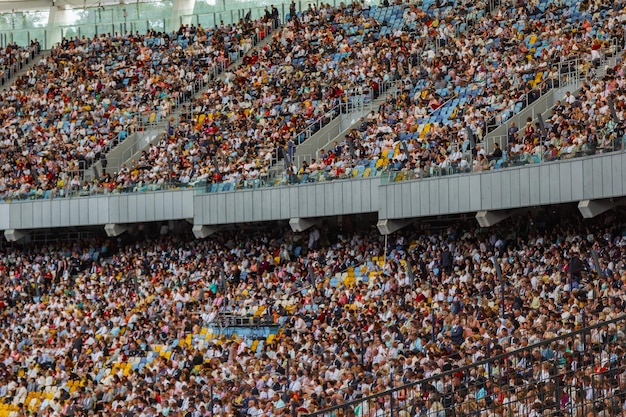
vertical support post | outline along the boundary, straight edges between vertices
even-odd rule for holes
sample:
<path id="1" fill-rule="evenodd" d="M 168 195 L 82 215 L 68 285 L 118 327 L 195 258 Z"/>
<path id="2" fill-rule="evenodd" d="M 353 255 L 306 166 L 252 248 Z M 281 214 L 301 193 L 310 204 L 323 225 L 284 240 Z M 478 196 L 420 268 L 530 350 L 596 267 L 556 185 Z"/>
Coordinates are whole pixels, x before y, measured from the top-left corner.
<path id="1" fill-rule="evenodd" d="M 555 383 L 555 398 L 557 414 L 561 409 L 561 390 L 559 377 L 558 368 L 556 368 Z M 556 359 L 555 362 L 555 366 L 557 362 L 557 360 Z"/>
<path id="2" fill-rule="evenodd" d="M 360 352 L 360 363 L 363 367 L 364 363 L 364 349 L 363 340 L 363 336 L 361 331 L 359 331 Z"/>
<path id="3" fill-rule="evenodd" d="M 587 328 L 586 320 L 586 316 L 585 309 L 583 308 L 581 313 L 582 317 L 582 324 L 583 330 L 582 334 L 583 348 L 583 352 L 587 352 L 587 335 L 586 326 Z"/>
<path id="4" fill-rule="evenodd" d="M 434 343 L 436 339 L 436 331 L 435 327 L 436 323 L 435 318 L 435 310 L 433 306 L 434 305 L 434 301 L 431 301 L 431 310 L 432 338 L 432 342 Z M 432 285 L 431 287 L 431 293 L 432 291 Z M 431 296 L 432 298 L 432 293 Z"/>
<path id="5" fill-rule="evenodd" d="M 210 389 L 210 394 L 211 398 L 210 403 L 211 407 L 210 412 L 211 417 L 214 417 L 214 403 L 213 384 L 211 384 Z"/>
<path id="6" fill-rule="evenodd" d="M 396 413 L 395 414 L 394 394 L 393 387 L 394 389 L 394 375 L 392 371 L 390 374 L 390 380 L 389 384 L 390 388 L 390 417 L 394 417 Z"/>
<path id="7" fill-rule="evenodd" d="M 487 357 L 490 358 L 491 358 L 491 342 L 489 341 L 487 345 Z M 488 376 L 491 381 L 492 375 L 492 369 L 491 362 L 489 362 L 488 365 Z"/>
<path id="8" fill-rule="evenodd" d="M 500 265 L 496 256 L 495 255 L 492 257 L 492 261 L 496 270 L 496 274 L 500 281 L 501 303 L 501 318 L 504 318 L 505 314 L 505 296 L 504 291 L 505 283 L 504 278 Z"/>

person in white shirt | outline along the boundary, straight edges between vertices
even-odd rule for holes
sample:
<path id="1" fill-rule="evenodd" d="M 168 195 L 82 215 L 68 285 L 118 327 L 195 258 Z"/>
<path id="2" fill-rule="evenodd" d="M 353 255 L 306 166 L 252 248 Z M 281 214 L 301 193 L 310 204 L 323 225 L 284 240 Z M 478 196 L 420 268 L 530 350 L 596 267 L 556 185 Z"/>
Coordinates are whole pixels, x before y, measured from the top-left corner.
<path id="1" fill-rule="evenodd" d="M 450 162 L 454 164 L 458 164 L 463 158 L 463 154 L 461 152 L 458 147 L 455 146 L 450 155 Z"/>
<path id="2" fill-rule="evenodd" d="M 301 389 L 301 383 L 300 383 L 296 374 L 292 374 L 291 376 L 291 380 L 288 386 L 288 388 L 290 391 L 298 393 Z"/>
<path id="3" fill-rule="evenodd" d="M 247 414 L 248 415 L 252 417 L 257 417 L 263 415 L 263 410 L 259 408 L 256 407 L 256 401 L 254 400 L 250 400 L 248 405 Z"/>
<path id="4" fill-rule="evenodd" d="M 298 333 L 302 333 L 308 330 L 306 329 L 308 328 L 306 323 L 301 316 L 298 315 L 295 319 L 294 324 L 294 328 Z"/>

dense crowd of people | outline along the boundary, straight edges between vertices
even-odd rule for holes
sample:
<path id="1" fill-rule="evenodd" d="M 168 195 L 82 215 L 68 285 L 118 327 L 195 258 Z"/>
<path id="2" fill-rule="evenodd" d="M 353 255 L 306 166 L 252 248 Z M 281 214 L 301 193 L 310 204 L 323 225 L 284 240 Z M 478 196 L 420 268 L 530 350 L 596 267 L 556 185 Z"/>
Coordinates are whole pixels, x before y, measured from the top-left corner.
<path id="1" fill-rule="evenodd" d="M 618 117 L 622 116 L 621 83 L 622 65 L 620 60 L 599 79 L 592 78 L 604 57 L 618 53 L 623 42 L 621 3 L 599 5 L 584 3 L 492 4 L 459 1 L 452 4 L 400 4 L 378 7 L 357 3 L 335 8 L 325 4 L 293 15 L 262 48 L 255 48 L 247 41 L 236 42 L 246 54 L 241 65 L 228 70 L 223 78 L 207 81 L 206 92 L 185 107 L 178 120 L 171 119 L 160 138 L 139 159 L 112 172 L 106 170 L 93 181 L 84 181 L 78 171 L 105 154 L 112 141 L 136 121 L 124 104 L 128 96 L 140 114 L 143 106 L 165 118 L 170 110 L 161 108 L 180 88 L 164 87 L 159 82 L 149 83 L 161 95 L 147 94 L 144 78 L 121 72 L 118 78 L 129 79 L 130 92 L 116 91 L 120 99 L 88 128 L 65 122 L 55 135 L 38 132 L 42 140 L 33 144 L 38 156 L 31 161 L 32 170 L 40 172 L 38 180 L 30 179 L 27 158 L 20 156 L 15 167 L 5 164 L 6 170 L 24 172 L 21 177 L 7 171 L 1 189 L 4 199 L 57 197 L 66 195 L 141 191 L 171 187 L 201 186 L 213 191 L 213 184 L 226 184 L 226 189 L 334 179 L 401 171 L 409 178 L 484 170 L 618 149 L 622 143 L 606 102 L 614 98 Z M 303 130 L 329 121 L 348 100 L 359 102 L 373 99 L 383 85 L 397 81 L 397 89 L 339 144 L 298 167 L 292 164 L 284 177 L 270 178 L 270 167 L 282 157 L 292 161 Z M 530 104 L 544 92 L 581 73 L 588 78 L 579 95 L 558 106 L 545 132 L 532 122 L 523 127 L 511 126 L 509 141 L 488 154 L 479 146 L 470 145 L 481 142 L 491 123 L 501 124 L 522 105 Z M 179 48 L 165 48 L 162 43 L 199 45 L 194 28 L 186 28 L 177 36 L 150 34 L 126 45 L 119 57 L 135 57 L 134 45 L 154 45 L 175 55 L 173 59 L 186 65 L 170 65 L 168 56 L 156 69 L 177 72 L 178 83 L 195 82 L 201 75 L 193 47 Z M 48 143 L 64 143 L 52 156 L 79 155 L 79 158 L 48 158 Z M 213 34 L 209 48 L 227 60 L 226 47 L 212 45 L 221 37 Z M 593 126 L 579 126 L 581 117 L 592 116 Z M 278 17 L 268 11 L 267 21 L 277 22 Z M 116 41 L 105 37 L 101 42 L 111 45 Z M 200 48 L 197 53 L 212 55 Z M 72 111 L 80 118 L 80 109 Z M 32 129 L 27 122 L 21 128 Z"/>
<path id="2" fill-rule="evenodd" d="M 355 401 L 328 414 L 334 417 L 387 416 L 392 405 L 406 416 L 441 417 L 455 415 L 514 417 L 559 415 L 618 416 L 626 412 L 626 369 L 624 365 L 624 324 L 621 320 L 571 337 L 576 330 L 623 317 L 626 307 L 626 227 L 621 209 L 584 221 L 568 215 L 568 208 L 552 207 L 513 217 L 488 230 L 473 223 L 448 221 L 441 227 L 411 226 L 385 239 L 372 227 L 345 216 L 297 234 L 280 224 L 257 230 L 221 232 L 204 240 L 193 239 L 186 228 L 161 235 L 145 224 L 118 238 L 5 247 L 0 256 L 0 416 L 237 416 L 268 417 L 304 414 Z M 258 21 L 209 30 L 185 26 L 176 34 L 116 35 L 66 40 L 0 95 L 0 193 L 4 199 L 57 197 L 69 192 L 146 191 L 166 185 L 243 184 L 264 180 L 280 148 L 291 159 L 302 129 L 317 121 L 330 119 L 349 94 L 357 99 L 387 83 L 400 80 L 398 90 L 333 148 L 288 175 L 288 182 L 405 171 L 421 178 L 436 171 L 462 172 L 590 154 L 621 147 L 620 129 L 611 118 L 610 102 L 620 120 L 624 112 L 624 67 L 620 60 L 599 79 L 589 77 L 580 90 L 558 103 L 544 127 L 510 125 L 507 145 L 490 153 L 467 145 L 482 138 L 491 119 L 501 124 L 519 103 L 561 82 L 558 62 L 581 55 L 585 72 L 622 41 L 622 3 L 541 3 L 492 5 L 460 1 L 371 7 L 361 2 L 335 8 L 325 5 L 292 15 L 263 48 L 253 49 L 254 40 L 268 36 L 278 19 L 273 11 Z M 104 156 L 113 143 L 138 127 L 144 114 L 168 120 L 175 103 L 190 102 L 177 121 L 172 119 L 162 137 L 132 165 L 85 183 L 78 172 Z M 244 56 L 243 63 L 215 80 L 213 69 L 226 67 L 232 54 Z M 413 383 L 391 394 L 361 401 L 368 396 Z M 193 98 L 197 85 L 205 86 L 206 94 Z M 493 356 L 495 360 L 479 366 L 471 365 Z"/>
<path id="3" fill-rule="evenodd" d="M 409 228 L 384 240 L 375 229 L 360 229 L 346 218 L 343 225 L 324 224 L 300 235 L 277 226 L 262 230 L 223 233 L 198 242 L 184 233 L 154 237 L 147 226 L 132 236 L 5 249 L 0 259 L 0 329 L 4 341 L 0 349 L 0 411 L 3 415 L 72 416 L 87 415 L 116 416 L 278 416 L 311 412 L 466 366 L 487 357 L 509 352 L 499 361 L 397 392 L 393 400 L 413 410 L 411 415 L 442 416 L 443 405 L 465 415 L 487 406 L 501 416 L 547 415 L 555 406 L 548 394 L 558 372 L 563 374 L 563 410 L 595 410 L 595 401 L 610 401 L 609 415 L 624 405 L 622 356 L 623 322 L 593 332 L 519 354 L 511 352 L 587 326 L 621 317 L 626 305 L 622 285 L 626 277 L 624 226 L 618 211 L 584 223 L 552 207 L 536 214 L 513 218 L 496 229 L 479 229 L 472 223 L 455 223 L 432 229 Z M 256 317 L 277 329 L 260 341 L 249 335 L 226 335 L 219 322 L 223 316 Z M 387 415 L 390 398 L 362 403 L 351 411 L 358 416 Z M 542 391 L 542 410 L 514 409 L 525 398 L 538 399 Z M 592 249 L 598 252 L 598 264 L 593 263 Z"/>
<path id="4" fill-rule="evenodd" d="M 272 31 L 274 22 L 263 19 L 209 29 L 185 25 L 174 33 L 151 31 L 145 34 L 107 34 L 94 37 L 65 39 L 24 74 L 18 77 L 9 88 L 0 93 L 2 108 L 0 120 L 2 178 L 0 192 L 5 199 L 43 197 L 45 191 L 66 190 L 72 182 L 82 179 L 82 172 L 96 161 L 106 157 L 106 153 L 135 130 L 167 118 L 181 104 L 191 100 L 200 89 L 227 67 L 232 59 L 244 54 Z"/>
<path id="5" fill-rule="evenodd" d="M 456 68 L 452 77 L 444 66 L 440 78 L 460 79 L 481 86 L 475 93 L 470 94 L 458 118 L 451 123 L 434 122 L 429 114 L 442 113 L 440 100 L 414 95 L 415 77 L 408 77 L 401 86 L 401 90 L 364 119 L 362 125 L 349 133 L 343 142 L 321 152 L 318 157 L 300 167 L 300 174 L 306 174 L 306 180 L 345 178 L 364 174 L 373 175 L 382 171 L 403 171 L 411 178 L 463 172 L 477 172 L 506 166 L 533 163 L 620 149 L 623 133 L 618 130 L 609 110 L 609 101 L 613 101 L 618 119 L 623 117 L 622 68 L 621 56 L 613 67 L 607 67 L 604 76 L 595 79 L 595 68 L 604 56 L 619 53 L 615 46 L 624 44 L 623 33 L 618 22 L 622 20 L 621 6 L 587 9 L 581 15 L 583 32 L 575 22 L 563 24 L 572 13 L 571 7 L 548 4 L 541 17 L 518 32 L 518 21 L 537 13 L 531 6 L 498 10 L 494 19 L 477 26 L 474 32 L 462 33 L 459 40 L 452 38 L 446 40 L 445 45 L 458 45 L 458 59 L 449 51 L 441 56 L 459 64 L 465 73 Z M 472 148 L 471 143 L 480 143 L 491 120 L 498 119 L 503 111 L 510 115 L 516 106 L 536 100 L 545 89 L 560 85 L 564 77 L 587 74 L 587 78 L 577 96 L 568 93 L 564 103 L 558 102 L 554 109 L 554 117 L 549 120 L 544 131 L 531 120 L 524 126 L 510 125 L 508 141 L 498 145 L 489 153 L 479 145 Z M 541 52 L 536 57 L 528 49 L 529 37 Z M 458 106 L 455 100 L 443 105 Z M 610 24 L 604 27 L 605 19 L 604 15 Z"/>
<path id="6" fill-rule="evenodd" d="M 624 131 L 622 123 L 616 123 L 611 111 L 612 104 L 618 121 L 624 118 L 624 65 L 620 59 L 615 66 L 606 68 L 606 73 L 602 79 L 585 80 L 577 94 L 566 93 L 565 98 L 556 102 L 551 115 L 545 122 L 543 127 L 529 119 L 525 125 L 520 126 L 510 123 L 507 136 L 502 143 L 496 142 L 493 150 L 488 153 L 479 143 L 471 149 L 466 127 L 458 126 L 460 134 L 456 140 L 448 139 L 454 136 L 449 128 L 432 128 L 424 139 L 407 139 L 408 133 L 396 133 L 389 121 L 396 117 L 405 118 L 406 114 L 393 114 L 396 103 L 394 99 L 382 106 L 378 114 L 372 113 L 364 119 L 360 127 L 350 132 L 342 143 L 321 152 L 318 159 L 304 164 L 301 172 L 313 176 L 325 174 L 326 178 L 351 177 L 353 168 L 369 168 L 373 176 L 377 170 L 393 173 L 402 172 L 407 174 L 407 178 L 421 178 L 437 175 L 467 172 L 478 172 L 512 166 L 579 157 L 623 149 Z"/>

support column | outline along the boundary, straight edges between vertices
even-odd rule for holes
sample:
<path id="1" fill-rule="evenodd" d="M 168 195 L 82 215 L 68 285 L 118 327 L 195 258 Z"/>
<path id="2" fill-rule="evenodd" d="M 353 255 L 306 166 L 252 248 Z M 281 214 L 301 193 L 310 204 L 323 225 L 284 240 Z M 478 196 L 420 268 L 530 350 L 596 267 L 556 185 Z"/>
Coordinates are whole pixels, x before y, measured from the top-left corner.
<path id="1" fill-rule="evenodd" d="M 403 228 L 412 223 L 413 219 L 382 219 L 377 222 L 377 227 L 379 231 L 383 235 L 388 235 L 393 233 Z"/>
<path id="2" fill-rule="evenodd" d="M 106 233 L 108 237 L 116 237 L 128 231 L 128 226 L 119 224 L 106 224 L 104 228 Z"/>
<path id="3" fill-rule="evenodd" d="M 293 232 L 302 232 L 312 227 L 320 224 L 321 220 L 317 218 L 311 218 L 307 219 L 303 218 L 293 218 L 289 220 L 289 224 Z"/>
<path id="4" fill-rule="evenodd" d="M 191 16 L 193 14 L 195 5 L 195 0 L 174 0 L 173 4 L 172 13 L 169 30 L 172 31 L 177 31 L 181 25 L 188 25 L 193 24 Z"/>
<path id="5" fill-rule="evenodd" d="M 517 211 L 513 210 L 500 210 L 498 211 L 478 211 L 476 215 L 476 219 L 481 227 L 486 228 L 490 227 L 506 219 L 512 215 Z"/>
<path id="6" fill-rule="evenodd" d="M 69 6 L 61 5 L 57 4 L 57 5 L 50 7 L 49 20 L 48 20 L 46 40 L 47 44 L 43 46 L 43 49 L 49 49 L 53 46 L 61 42 L 64 36 L 61 27 L 69 25 L 73 23 L 73 14 Z M 55 3 L 61 3 L 60 1 Z"/>
<path id="7" fill-rule="evenodd" d="M 625 203 L 626 199 L 622 198 L 616 199 L 612 199 L 590 200 L 583 200 L 578 203 L 578 208 L 584 218 L 592 218 Z"/>
<path id="8" fill-rule="evenodd" d="M 197 225 L 193 226 L 192 231 L 194 235 L 197 239 L 203 239 L 219 231 L 219 227 L 212 226 Z"/>
<path id="9" fill-rule="evenodd" d="M 28 237 L 28 233 L 22 230 L 10 229 L 4 231 L 4 233 L 5 237 L 8 242 L 16 242 L 23 239 Z"/>

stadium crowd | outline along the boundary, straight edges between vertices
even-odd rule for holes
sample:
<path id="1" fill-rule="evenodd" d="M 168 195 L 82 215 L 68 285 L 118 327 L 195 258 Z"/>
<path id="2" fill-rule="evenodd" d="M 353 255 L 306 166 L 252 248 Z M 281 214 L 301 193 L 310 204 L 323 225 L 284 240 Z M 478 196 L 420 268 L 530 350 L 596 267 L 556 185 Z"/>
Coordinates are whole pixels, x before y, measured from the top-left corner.
<path id="1" fill-rule="evenodd" d="M 106 153 L 135 130 L 167 118 L 181 104 L 187 102 L 235 59 L 246 52 L 273 30 L 273 22 L 264 18 L 206 30 L 202 27 L 184 26 L 174 33 L 150 32 L 144 34 L 107 34 L 94 37 L 65 39 L 24 74 L 18 77 L 9 88 L 0 93 L 2 108 L 0 119 L 2 180 L 0 190 L 5 198 L 43 197 L 45 191 L 62 190 L 82 178 L 82 172 L 96 161 L 106 157 Z"/>
<path id="2" fill-rule="evenodd" d="M 592 79 L 583 82 L 579 92 L 575 95 L 568 92 L 563 100 L 556 101 L 551 117 L 545 121 L 543 132 L 539 124 L 529 119 L 525 125 L 519 127 L 511 123 L 503 147 L 497 141 L 493 150 L 488 153 L 478 143 L 472 150 L 465 126 L 459 125 L 456 133 L 449 127 L 431 129 L 423 139 L 406 139 L 407 132 L 395 133 L 389 120 L 406 119 L 407 113 L 393 111 L 397 104 L 394 98 L 382 106 L 378 114 L 372 113 L 364 119 L 362 125 L 348 134 L 345 141 L 321 153 L 317 161 L 305 164 L 302 171 L 314 176 L 326 171 L 327 178 L 335 178 L 342 175 L 352 176 L 352 169 L 369 168 L 371 176 L 378 170 L 406 173 L 408 178 L 421 178 L 437 175 L 467 172 L 477 172 L 505 167 L 578 157 L 619 150 L 623 147 L 624 131 L 620 124 L 616 124 L 611 114 L 609 100 L 613 103 L 618 120 L 624 120 L 624 68 L 621 59 L 614 67 L 606 68 L 606 74 L 602 80 Z M 401 123 L 400 130 L 410 129 L 410 124 Z M 476 142 L 481 135 L 475 135 Z"/>
<path id="3" fill-rule="evenodd" d="M 590 126 L 587 143 L 569 127 L 580 113 L 567 112 L 549 142 L 541 140 L 534 124 L 502 151 L 489 155 L 475 148 L 473 160 L 463 156 L 471 143 L 467 130 L 480 142 L 489 124 L 501 122 L 573 73 L 586 73 L 607 54 L 615 54 L 623 43 L 621 3 L 600 6 L 546 2 L 524 5 L 517 4 L 456 1 L 452 4 L 398 4 L 376 8 L 357 2 L 335 8 L 325 4 L 293 15 L 262 48 L 252 48 L 251 33 L 262 39 L 268 24 L 278 21 L 277 10 L 258 22 L 243 21 L 238 25 L 210 33 L 201 28 L 183 27 L 177 35 L 154 33 L 65 41 L 42 64 L 16 83 L 7 95 L 6 135 L 20 138 L 5 150 L 4 178 L 0 191 L 4 199 L 49 198 L 78 193 L 140 191 L 171 186 L 193 186 L 224 182 L 234 189 L 268 182 L 268 169 L 283 153 L 290 160 L 307 126 L 319 126 L 337 114 L 337 105 L 374 98 L 383 86 L 399 81 L 398 90 L 367 118 L 368 127 L 352 131 L 342 149 L 336 148 L 288 175 L 288 180 L 332 179 L 360 175 L 368 167 L 367 175 L 402 170 L 419 177 L 441 172 L 475 171 L 605 149 L 614 138 L 605 105 L 596 105 L 592 93 L 620 91 L 621 64 L 601 80 L 593 80 L 585 104 L 598 122 L 595 133 Z M 166 119 L 178 97 L 190 99 L 201 78 L 207 92 L 183 108 L 178 121 L 172 118 L 161 138 L 135 162 L 114 172 L 105 171 L 91 182 L 84 181 L 81 172 L 136 126 L 137 114 Z M 228 62 L 230 50 L 245 54 L 242 64 L 227 71 L 222 79 L 209 79 L 210 67 Z M 47 88 L 53 91 L 57 105 L 45 112 L 38 97 Z M 100 82 L 84 83 L 85 72 L 107 74 Z M 17 123 L 12 114 L 35 112 Z M 27 157 L 15 151 L 23 146 L 30 150 Z M 57 75 L 64 87 L 46 79 Z M 138 58 L 147 65 L 131 65 Z M 401 141 L 408 145 L 408 153 L 402 150 Z M 93 62 L 90 68 L 79 65 L 83 62 Z M 26 93 L 16 93 L 28 85 Z M 579 108 L 580 102 L 567 103 Z"/>
<path id="4" fill-rule="evenodd" d="M 511 352 L 577 329 L 623 316 L 626 304 L 622 286 L 626 279 L 624 227 L 620 210 L 586 222 L 551 208 L 512 219 L 494 229 L 477 229 L 474 223 L 454 223 L 432 230 L 411 228 L 391 236 L 387 243 L 375 230 L 325 224 L 301 235 L 276 227 L 260 231 L 226 232 L 198 242 L 183 233 L 155 237 L 143 228 L 135 236 L 4 249 L 0 261 L 0 332 L 4 338 L 0 348 L 0 411 L 1 415 L 72 416 L 278 416 L 310 412 L 442 373 L 502 353 L 512 353 L 500 362 L 400 392 L 394 399 L 412 408 L 412 415 L 444 416 L 442 408 L 458 405 L 460 415 L 469 415 L 484 406 L 508 408 L 507 416 L 548 415 L 557 405 L 542 396 L 541 409 L 534 403 L 538 393 L 554 382 L 556 368 L 567 371 L 561 407 L 579 414 L 583 404 L 595 411 L 595 402 L 614 395 L 606 405 L 606 416 L 620 415 L 624 402 L 623 323 L 569 341 L 518 355 Z M 221 318 L 235 315 L 280 328 L 259 342 L 253 334 L 226 336 Z M 353 412 L 358 416 L 387 415 L 390 404 L 385 400 L 363 403 Z M 513 408 L 509 402 L 526 394 L 535 410 Z M 590 250 L 598 251 L 599 265 L 594 265 Z M 499 263 L 504 280 L 500 281 L 494 259 Z"/>
<path id="5" fill-rule="evenodd" d="M 483 93 L 471 96 L 457 120 L 451 124 L 431 123 L 423 128 L 420 117 L 439 112 L 441 104 L 436 101 L 431 106 L 415 105 L 413 93 L 414 83 L 410 78 L 402 85 L 400 93 L 390 98 L 364 119 L 362 125 L 348 134 L 344 142 L 322 152 L 317 159 L 305 164 L 301 170 L 310 179 L 361 176 L 366 168 L 368 175 L 374 175 L 381 170 L 403 171 L 411 178 L 462 172 L 475 172 L 509 166 L 580 156 L 621 149 L 623 132 L 619 133 L 610 112 L 609 101 L 613 101 L 618 119 L 622 121 L 624 96 L 621 86 L 624 82 L 622 59 L 618 58 L 615 66 L 604 68 L 605 74 L 600 78 L 593 77 L 596 71 L 586 66 L 616 52 L 602 40 L 613 39 L 618 45 L 623 43 L 623 34 L 614 23 L 622 19 L 619 8 L 608 13 L 610 23 L 606 33 L 602 33 L 603 20 L 583 22 L 590 31 L 579 31 L 577 25 L 561 25 L 562 19 L 571 11 L 552 4 L 541 25 L 548 47 L 542 49 L 539 67 L 527 66 L 536 60 L 528 55 L 526 64 L 523 58 L 528 52 L 525 47 L 524 37 L 511 39 L 510 56 L 504 59 L 505 65 L 496 65 L 500 51 L 493 48 L 487 57 L 494 60 L 492 68 L 479 64 L 477 70 L 488 86 Z M 579 73 L 590 74 L 577 95 L 568 93 L 563 103 L 558 101 L 543 133 L 538 123 L 529 120 L 526 125 L 518 127 L 511 123 L 508 140 L 502 149 L 499 143 L 489 155 L 479 144 L 472 149 L 470 144 L 481 142 L 490 120 L 500 117 L 500 112 L 505 111 L 510 115 L 514 108 L 524 102 L 534 102 L 545 89 L 559 84 L 563 78 Z M 500 31 L 487 26 L 468 45 L 480 45 L 479 39 L 488 39 L 485 44 L 494 44 L 494 39 L 509 38 L 504 32 L 514 29 L 519 13 L 511 13 L 493 21 L 502 25 Z M 533 75 L 529 81 L 523 81 L 528 69 L 543 70 L 540 77 Z M 568 54 L 586 57 L 574 63 L 568 60 Z M 562 36 L 571 30 L 574 35 L 566 38 Z M 477 65 L 466 65 L 472 71 Z M 498 103 L 498 97 L 506 99 Z M 525 84 L 526 90 L 518 87 Z M 516 97 L 506 92 L 515 92 Z"/>

